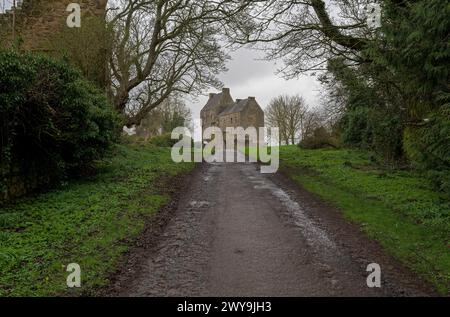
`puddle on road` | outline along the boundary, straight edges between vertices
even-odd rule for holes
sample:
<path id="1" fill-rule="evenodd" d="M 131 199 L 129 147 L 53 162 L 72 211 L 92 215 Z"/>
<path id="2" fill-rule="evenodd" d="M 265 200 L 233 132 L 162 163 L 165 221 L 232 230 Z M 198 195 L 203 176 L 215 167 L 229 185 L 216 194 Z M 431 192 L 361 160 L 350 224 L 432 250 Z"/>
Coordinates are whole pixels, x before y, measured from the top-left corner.
<path id="1" fill-rule="evenodd" d="M 289 194 L 257 171 L 255 170 L 243 167 L 242 171 L 249 181 L 254 184 L 254 188 L 258 190 L 269 190 L 273 196 L 277 198 L 286 209 L 296 225 L 300 228 L 303 235 L 306 239 L 309 245 L 316 248 L 319 247 L 321 251 L 330 251 L 335 250 L 336 246 L 332 240 L 330 240 L 326 232 L 317 226 L 306 214 L 303 208 L 295 201 L 291 198 Z"/>
<path id="2" fill-rule="evenodd" d="M 211 165 L 233 164 L 234 163 L 248 163 L 249 159 L 247 159 L 246 155 L 240 151 L 224 149 L 222 153 L 218 152 L 217 153 L 208 155 L 206 153 L 204 159 L 208 159 Z"/>
<path id="3" fill-rule="evenodd" d="M 194 200 L 190 202 L 189 205 L 190 206 L 194 208 L 198 208 L 207 207 L 211 204 L 207 201 L 196 201 Z"/>
<path id="4" fill-rule="evenodd" d="M 302 228 L 305 236 L 309 242 L 314 243 L 319 242 L 321 245 L 331 249 L 335 249 L 335 244 L 329 239 L 326 233 L 315 224 L 312 220 L 308 218 L 304 211 L 301 207 L 297 202 L 292 200 L 286 192 L 279 188 L 271 188 L 272 192 L 283 204 L 291 213 L 294 216 L 295 224 Z"/>

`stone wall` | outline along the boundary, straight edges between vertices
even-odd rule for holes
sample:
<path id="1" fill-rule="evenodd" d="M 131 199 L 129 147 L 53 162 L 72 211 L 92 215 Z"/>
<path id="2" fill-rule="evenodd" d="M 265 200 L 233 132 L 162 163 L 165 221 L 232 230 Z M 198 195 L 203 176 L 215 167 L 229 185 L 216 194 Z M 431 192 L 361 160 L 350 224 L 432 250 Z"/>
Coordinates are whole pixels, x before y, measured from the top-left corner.
<path id="1" fill-rule="evenodd" d="M 6 184 L 6 191 L 3 191 L 0 196 L 0 205 L 12 199 L 20 197 L 28 193 L 39 190 L 41 188 L 46 188 L 51 181 L 50 176 L 45 174 L 40 173 L 39 168 L 33 168 L 24 175 L 17 167 L 13 168 L 12 175 L 7 179 Z"/>
<path id="2" fill-rule="evenodd" d="M 200 113 L 201 118 L 202 122 L 202 128 L 205 129 L 209 127 L 215 126 L 219 126 L 219 113 L 223 111 L 227 105 L 234 103 L 234 101 L 231 96 L 229 88 L 223 88 L 221 95 L 220 93 L 220 98 L 215 106 L 208 110 L 202 109 Z M 213 98 L 215 94 L 210 94 L 210 99 Z"/>
<path id="3" fill-rule="evenodd" d="M 219 125 L 220 129 L 224 132 L 227 127 L 234 127 L 234 128 L 242 126 L 241 123 L 241 114 L 238 112 L 234 113 L 232 113 L 224 115 L 221 116 L 219 120 L 220 120 Z"/>
<path id="4" fill-rule="evenodd" d="M 256 101 L 257 100 L 253 97 L 249 97 L 247 106 L 243 111 L 241 115 L 242 119 L 240 121 L 241 126 L 245 128 L 250 127 L 254 127 L 258 128 L 260 127 L 264 127 L 264 113 L 263 111 Z"/>
<path id="5" fill-rule="evenodd" d="M 56 33 L 61 31 L 66 26 L 66 19 L 70 13 L 65 10 L 70 3 L 80 3 L 82 16 L 95 16 L 104 17 L 107 0 L 23 0 L 22 7 L 16 9 L 16 25 L 15 29 L 16 33 L 16 39 L 20 39 L 20 48 L 29 51 L 46 51 L 50 50 L 49 43 Z M 0 32 L 1 44 L 5 46 L 10 46 L 12 42 L 12 19 L 13 15 L 11 11 L 4 14 L 0 14 Z"/>

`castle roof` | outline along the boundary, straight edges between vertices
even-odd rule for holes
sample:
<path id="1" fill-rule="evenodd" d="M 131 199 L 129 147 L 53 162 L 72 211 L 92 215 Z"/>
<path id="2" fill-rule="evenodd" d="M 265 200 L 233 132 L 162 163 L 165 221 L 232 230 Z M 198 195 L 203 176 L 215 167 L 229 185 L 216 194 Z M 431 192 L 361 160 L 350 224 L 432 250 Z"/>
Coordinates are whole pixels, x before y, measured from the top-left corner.
<path id="1" fill-rule="evenodd" d="M 211 93 L 208 101 L 205 106 L 204 106 L 202 110 L 209 110 L 213 108 L 220 103 L 220 101 L 222 98 L 223 93 Z"/>
<path id="2" fill-rule="evenodd" d="M 241 112 L 247 107 L 250 101 L 255 101 L 255 97 L 249 97 L 246 99 L 238 99 L 237 98 L 235 102 L 230 95 L 229 88 L 223 88 L 222 93 L 210 93 L 209 98 L 206 104 L 201 111 L 210 110 L 222 110 L 216 115 L 221 116 Z M 219 105 L 222 109 L 217 108 Z"/>
<path id="3" fill-rule="evenodd" d="M 220 116 L 235 113 L 241 112 L 246 106 L 249 100 L 250 99 L 242 99 L 244 100 L 239 99 L 234 103 L 229 105 L 218 115 Z"/>
<path id="4" fill-rule="evenodd" d="M 234 103 L 227 106 L 219 115 L 219 116 L 231 114 L 240 112 L 244 110 L 249 103 L 251 101 L 255 101 L 255 97 L 249 97 L 246 99 L 237 99 Z"/>

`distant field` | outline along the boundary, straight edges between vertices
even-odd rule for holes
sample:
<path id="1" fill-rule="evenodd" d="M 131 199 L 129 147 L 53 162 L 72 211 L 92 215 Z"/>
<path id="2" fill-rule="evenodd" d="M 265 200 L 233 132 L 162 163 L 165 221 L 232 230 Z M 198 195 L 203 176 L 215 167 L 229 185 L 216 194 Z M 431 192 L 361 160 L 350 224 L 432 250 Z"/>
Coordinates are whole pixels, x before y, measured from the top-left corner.
<path id="1" fill-rule="evenodd" d="M 434 284 L 443 293 L 448 293 L 450 289 L 450 198 L 433 191 L 428 181 L 415 173 L 408 171 L 385 169 L 370 161 L 369 154 L 361 151 L 325 149 L 315 150 L 303 150 L 296 146 L 284 146 L 280 147 L 281 170 L 302 186 L 338 207 L 349 220 L 359 223 L 366 233 L 377 240 L 392 254 L 413 270 Z"/>
<path id="2" fill-rule="evenodd" d="M 113 269 L 119 258 L 128 247 L 130 238 L 137 236 L 143 230 L 145 221 L 169 199 L 161 186 L 160 179 L 167 181 L 187 172 L 193 168 L 193 164 L 174 164 L 170 156 L 170 148 L 162 148 L 145 145 L 118 145 L 110 157 L 99 163 L 99 171 L 96 176 L 88 180 L 70 183 L 50 192 L 21 200 L 16 204 L 0 208 L 0 296 L 32 296 L 65 294 L 69 292 L 66 283 L 66 266 L 73 261 L 81 266 L 82 289 L 84 294 L 107 282 L 106 277 Z M 78 289 L 72 289 L 73 294 L 78 294 Z M 158 185 L 154 186 L 158 179 Z"/>

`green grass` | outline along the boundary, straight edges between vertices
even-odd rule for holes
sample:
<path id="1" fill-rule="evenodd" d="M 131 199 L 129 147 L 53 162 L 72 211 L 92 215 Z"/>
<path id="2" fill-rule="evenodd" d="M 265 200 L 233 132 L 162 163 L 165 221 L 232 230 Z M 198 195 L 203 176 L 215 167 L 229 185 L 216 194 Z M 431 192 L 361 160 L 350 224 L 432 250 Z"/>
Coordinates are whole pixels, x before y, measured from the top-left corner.
<path id="1" fill-rule="evenodd" d="M 192 169 L 194 165 L 190 163 L 176 164 L 171 161 L 170 148 L 160 148 L 147 145 L 130 145 L 116 145 L 113 155 L 99 163 L 99 171 L 96 176 L 88 180 L 73 182 L 53 191 L 20 200 L 14 204 L 0 208 L 0 296 L 26 296 L 91 294 L 96 288 L 107 283 L 107 275 L 113 271 L 122 254 L 128 249 L 131 239 L 142 231 L 146 220 L 170 199 L 155 185 L 155 181 L 162 178 L 173 178 Z M 73 261 L 81 266 L 82 289 L 68 289 L 66 285 L 66 266 Z"/>
<path id="2" fill-rule="evenodd" d="M 450 202 L 449 197 L 434 191 L 428 181 L 414 172 L 388 169 L 384 169 L 370 161 L 370 155 L 362 151 L 325 149 L 315 150 L 303 150 L 296 146 L 283 146 L 280 150 L 281 168 L 297 183 L 339 208 L 347 219 L 358 223 L 368 235 L 379 241 L 384 248 L 414 271 L 435 285 L 441 293 L 448 294 L 450 287 Z"/>

